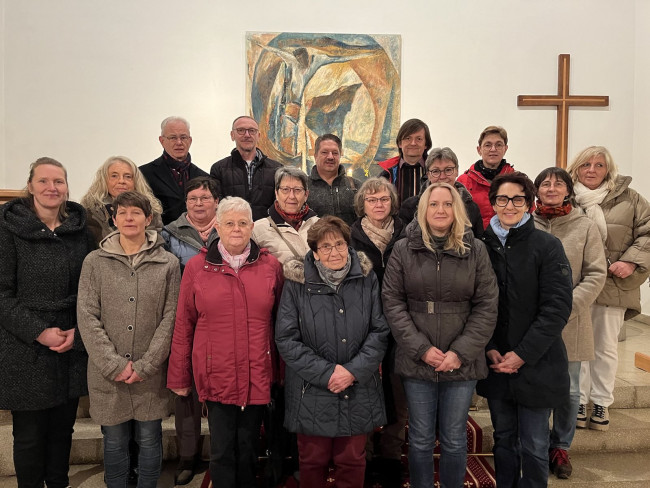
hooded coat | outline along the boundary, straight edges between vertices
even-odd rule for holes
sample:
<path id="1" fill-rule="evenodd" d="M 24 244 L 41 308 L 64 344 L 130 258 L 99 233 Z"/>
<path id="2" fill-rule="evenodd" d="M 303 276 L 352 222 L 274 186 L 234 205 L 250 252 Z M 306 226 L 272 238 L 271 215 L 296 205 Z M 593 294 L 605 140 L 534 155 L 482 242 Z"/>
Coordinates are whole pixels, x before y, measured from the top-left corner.
<path id="1" fill-rule="evenodd" d="M 207 243 L 204 243 L 199 233 L 194 226 L 191 225 L 187 219 L 187 212 L 184 212 L 178 219 L 164 227 L 161 234 L 165 242 L 166 249 L 176 256 L 180 260 L 181 271 L 183 271 L 185 266 L 190 259 L 199 253 L 203 247 L 207 247 L 218 238 L 217 229 L 213 229 L 209 235 Z"/>
<path id="2" fill-rule="evenodd" d="M 336 290 L 324 283 L 316 267 L 313 252 L 309 252 L 304 260 L 292 259 L 285 263 L 284 270 L 286 281 L 281 300 L 276 327 L 276 345 L 286 364 L 285 377 L 285 426 L 289 431 L 309 435 L 329 437 L 340 437 L 364 434 L 386 423 L 384 400 L 379 368 L 387 346 L 388 327 L 382 312 L 378 281 L 372 269 L 372 263 L 363 255 L 350 248 L 351 268 Z M 328 390 L 328 382 L 338 363 L 353 375 L 356 381 L 341 393 L 335 394 Z"/>
<path id="3" fill-rule="evenodd" d="M 101 242 L 100 248 L 89 255 L 84 262 L 81 278 L 77 313 L 80 331 L 89 356 L 88 377 L 91 418 L 101 425 L 116 425 L 129 420 L 147 421 L 160 419 L 169 415 L 170 392 L 166 388 L 166 371 L 174 323 L 180 278 L 178 259 L 163 248 L 164 241 L 157 232 L 148 230 L 145 243 L 137 255 L 127 256 L 119 243 L 119 232 L 112 233 Z M 133 361 L 133 369 L 144 381 L 131 384 L 113 381 L 115 377 L 124 370 L 129 361 Z"/>
<path id="4" fill-rule="evenodd" d="M 69 201 L 66 205 L 67 217 L 53 232 L 40 220 L 25 199 L 20 198 L 11 201 L 0 207 L 0 336 L 0 409 L 26 411 L 47 409 L 87 394 L 86 373 L 87 357 L 80 336 L 76 333 L 73 348 L 65 353 L 57 353 L 37 342 L 36 338 L 47 328 L 54 327 L 67 330 L 77 327 L 76 312 L 78 283 L 83 260 L 95 246 L 93 238 L 86 228 L 85 211 L 79 204 Z"/>

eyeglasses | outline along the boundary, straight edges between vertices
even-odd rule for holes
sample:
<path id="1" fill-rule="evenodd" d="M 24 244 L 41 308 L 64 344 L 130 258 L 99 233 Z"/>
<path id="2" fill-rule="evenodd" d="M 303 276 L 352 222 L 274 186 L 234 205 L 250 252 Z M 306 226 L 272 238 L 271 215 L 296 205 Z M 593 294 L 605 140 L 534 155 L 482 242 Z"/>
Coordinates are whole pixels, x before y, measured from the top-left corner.
<path id="1" fill-rule="evenodd" d="M 184 135 L 176 136 L 178 135 L 175 135 L 171 136 L 164 136 L 168 141 L 175 142 L 180 140 L 182 143 L 186 143 L 190 138 L 188 135 Z"/>
<path id="2" fill-rule="evenodd" d="M 509 197 L 505 195 L 497 195 L 495 198 L 495 204 L 500 207 L 506 207 L 511 200 L 514 207 L 523 207 L 526 203 L 526 197 L 518 195 L 519 196 Z"/>
<path id="3" fill-rule="evenodd" d="M 442 170 L 438 169 L 429 170 L 426 172 L 434 178 L 439 178 L 443 172 L 446 176 L 450 176 L 456 171 L 456 167 L 447 167 Z"/>
<path id="4" fill-rule="evenodd" d="M 334 246 L 327 244 L 317 248 L 320 253 L 324 255 L 328 255 L 331 254 L 332 250 L 335 249 L 340 253 L 348 249 L 348 244 L 343 241 L 339 241 L 341 242 L 337 242 Z"/>
<path id="5" fill-rule="evenodd" d="M 258 129 L 254 128 L 235 128 L 237 129 L 233 129 L 240 135 L 244 135 L 248 132 L 251 136 L 255 136 L 259 131 Z"/>
<path id="6" fill-rule="evenodd" d="M 305 191 L 305 189 L 303 188 L 280 187 L 279 188 L 278 186 L 278 190 L 281 194 L 285 195 L 289 195 L 291 193 L 298 197 L 302 195 Z"/>
<path id="7" fill-rule="evenodd" d="M 389 197 L 384 197 L 378 198 L 372 197 L 368 197 L 363 200 L 372 206 L 376 206 L 379 203 L 383 203 L 381 204 L 386 205 L 391 202 L 391 198 Z"/>
<path id="8" fill-rule="evenodd" d="M 203 196 L 201 197 L 190 197 L 186 199 L 187 203 L 189 203 L 193 205 L 196 205 L 199 201 L 203 204 L 208 203 L 214 200 L 214 197 L 210 196 Z"/>
<path id="9" fill-rule="evenodd" d="M 485 143 L 481 146 L 485 149 L 489 149 L 488 150 L 494 147 L 495 149 L 500 150 L 504 148 L 505 146 L 505 144 L 501 142 L 497 142 L 498 143 Z"/>
<path id="10" fill-rule="evenodd" d="M 233 231 L 235 227 L 242 228 L 247 228 L 252 223 L 249 221 L 242 220 L 238 222 L 231 221 L 227 221 L 222 223 L 219 223 L 219 225 L 229 231 Z"/>

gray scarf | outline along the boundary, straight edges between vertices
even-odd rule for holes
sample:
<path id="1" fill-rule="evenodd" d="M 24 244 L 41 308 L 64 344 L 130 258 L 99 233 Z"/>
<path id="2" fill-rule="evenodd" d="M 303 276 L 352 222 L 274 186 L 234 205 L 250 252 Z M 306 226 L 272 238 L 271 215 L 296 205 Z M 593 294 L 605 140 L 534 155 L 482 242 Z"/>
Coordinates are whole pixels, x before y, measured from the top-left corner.
<path id="1" fill-rule="evenodd" d="M 324 266 L 320 260 L 315 260 L 315 264 L 320 276 L 327 285 L 336 290 L 338 286 L 344 279 L 348 274 L 351 267 L 351 256 L 348 254 L 347 262 L 343 268 L 339 270 L 333 270 Z"/>

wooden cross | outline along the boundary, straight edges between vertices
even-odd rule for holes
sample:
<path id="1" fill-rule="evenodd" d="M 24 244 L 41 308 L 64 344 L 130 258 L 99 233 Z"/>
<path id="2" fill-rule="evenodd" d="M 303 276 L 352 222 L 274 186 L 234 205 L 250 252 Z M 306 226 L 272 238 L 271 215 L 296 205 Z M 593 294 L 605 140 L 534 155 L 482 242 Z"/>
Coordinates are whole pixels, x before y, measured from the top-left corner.
<path id="1" fill-rule="evenodd" d="M 567 164 L 568 134 L 568 119 L 570 106 L 608 106 L 609 102 L 609 96 L 587 96 L 569 95 L 570 58 L 569 54 L 559 54 L 558 79 L 558 95 L 518 95 L 517 102 L 517 106 L 557 106 L 556 158 L 556 166 L 566 168 Z"/>

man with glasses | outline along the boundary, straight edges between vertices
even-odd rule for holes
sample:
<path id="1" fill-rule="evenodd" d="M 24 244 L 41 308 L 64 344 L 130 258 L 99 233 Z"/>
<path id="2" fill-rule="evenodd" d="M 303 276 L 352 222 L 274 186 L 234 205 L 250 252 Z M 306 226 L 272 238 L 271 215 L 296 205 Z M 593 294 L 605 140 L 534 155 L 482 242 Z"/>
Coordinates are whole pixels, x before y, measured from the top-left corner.
<path id="1" fill-rule="evenodd" d="M 192 142 L 189 123 L 182 117 L 172 116 L 163 120 L 161 124 L 161 133 L 159 140 L 164 150 L 163 155 L 149 163 L 139 167 L 142 173 L 154 194 L 160 201 L 163 207 L 162 220 L 165 225 L 174 221 L 187 210 L 185 202 L 185 185 L 190 179 L 200 176 L 208 176 L 208 174 L 192 163 L 189 151 Z"/>
<path id="2" fill-rule="evenodd" d="M 456 180 L 458 176 L 458 159 L 454 152 L 448 147 L 432 149 L 428 156 L 426 163 L 426 172 L 428 180 L 422 187 L 421 193 L 431 183 L 435 183 L 440 182 L 447 183 L 455 187 L 459 193 L 465 205 L 466 212 L 471 224 L 474 236 L 478 238 L 483 234 L 483 223 L 480 210 L 477 204 L 473 200 L 472 196 L 462 183 Z M 420 196 L 418 195 L 409 198 L 403 202 L 399 212 L 400 219 L 406 224 L 414 218 Z"/>
<path id="3" fill-rule="evenodd" d="M 408 198 L 420 194 L 422 183 L 426 182 L 425 173 L 425 163 L 428 151 L 432 146 L 432 141 L 427 124 L 418 119 L 409 119 L 399 129 L 396 141 L 399 151 L 399 155 L 377 164 L 384 170 L 378 175 L 387 179 L 397 188 L 398 200 L 400 204 Z"/>
<path id="4" fill-rule="evenodd" d="M 474 200 L 478 204 L 483 221 L 483 227 L 487 228 L 491 219 L 495 214 L 488 198 L 489 189 L 492 181 L 497 175 L 510 173 L 514 172 L 514 168 L 505 161 L 504 156 L 508 148 L 508 137 L 505 129 L 498 126 L 487 126 L 479 136 L 477 151 L 481 158 L 475 163 L 463 174 L 458 177 L 458 181 L 464 185 L 471 194 Z"/>
<path id="5" fill-rule="evenodd" d="M 230 134 L 236 145 L 229 156 L 213 164 L 209 174 L 218 182 L 220 200 L 228 196 L 241 197 L 251 205 L 254 220 L 266 217 L 268 213 L 268 208 L 274 203 L 275 197 L 274 177 L 276 170 L 282 166 L 279 162 L 266 157 L 257 146 L 260 135 L 259 127 L 256 121 L 248 116 L 240 116 L 234 120 Z"/>

